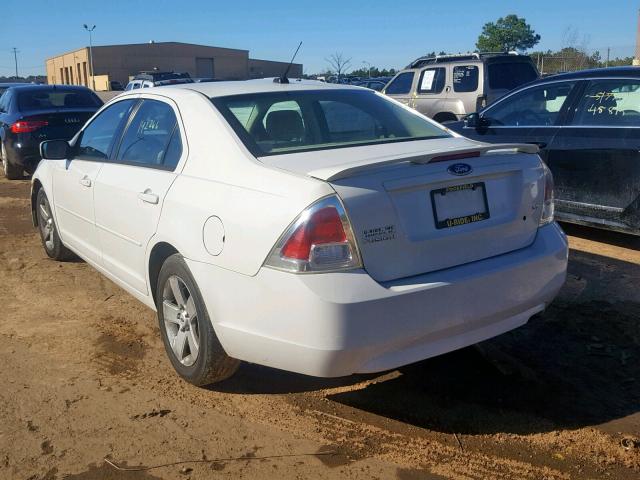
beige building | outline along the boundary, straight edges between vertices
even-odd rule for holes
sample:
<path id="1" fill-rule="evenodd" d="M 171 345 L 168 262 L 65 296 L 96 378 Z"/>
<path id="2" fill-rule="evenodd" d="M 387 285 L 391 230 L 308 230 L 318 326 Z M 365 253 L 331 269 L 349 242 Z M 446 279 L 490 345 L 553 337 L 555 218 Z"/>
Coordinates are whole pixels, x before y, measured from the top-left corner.
<path id="1" fill-rule="evenodd" d="M 250 59 L 248 50 L 233 49 L 176 42 L 149 43 L 102 46 L 93 46 L 92 51 L 96 90 L 109 90 L 109 82 L 118 80 L 124 87 L 131 77 L 141 71 L 157 70 L 162 71 L 188 72 L 192 77 L 204 77 L 225 80 L 236 80 L 277 76 L 286 69 L 288 62 Z M 47 79 L 49 84 L 67 84 L 92 86 L 91 65 L 88 46 L 46 60 Z M 292 78 L 302 76 L 303 68 L 301 64 L 293 64 L 289 74 Z"/>

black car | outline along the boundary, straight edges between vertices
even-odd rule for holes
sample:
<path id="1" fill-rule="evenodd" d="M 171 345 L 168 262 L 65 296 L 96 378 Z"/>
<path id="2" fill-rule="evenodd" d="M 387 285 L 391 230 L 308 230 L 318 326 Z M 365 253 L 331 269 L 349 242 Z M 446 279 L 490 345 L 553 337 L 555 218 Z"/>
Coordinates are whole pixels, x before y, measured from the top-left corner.
<path id="1" fill-rule="evenodd" d="M 556 216 L 561 221 L 582 224 L 640 235 L 640 67 L 618 67 L 613 68 L 588 70 L 551 76 L 533 82 L 514 90 L 480 112 L 469 115 L 464 121 L 447 124 L 447 127 L 469 138 L 490 143 L 535 143 L 541 148 L 540 155 L 552 172 L 555 180 Z"/>
<path id="2" fill-rule="evenodd" d="M 35 169 L 40 159 L 39 146 L 42 141 L 52 139 L 62 139 L 69 140 L 103 104 L 99 97 L 86 87 L 62 85 L 25 85 L 8 88 L 0 98 L 0 153 L 5 176 L 9 179 L 17 179 L 22 177 L 24 170 L 31 174 Z"/>
<path id="3" fill-rule="evenodd" d="M 16 86 L 21 86 L 26 84 L 24 83 L 12 82 L 14 83 L 0 83 L 0 96 L 9 88 Z"/>

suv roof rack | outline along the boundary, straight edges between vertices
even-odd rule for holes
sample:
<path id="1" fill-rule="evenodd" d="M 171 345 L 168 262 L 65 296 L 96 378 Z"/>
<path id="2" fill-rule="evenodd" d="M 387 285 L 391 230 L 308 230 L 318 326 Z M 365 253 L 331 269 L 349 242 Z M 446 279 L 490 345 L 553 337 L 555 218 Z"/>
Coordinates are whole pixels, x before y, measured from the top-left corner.
<path id="1" fill-rule="evenodd" d="M 423 56 L 418 58 L 409 64 L 406 68 L 418 68 L 425 65 L 459 60 L 459 61 L 470 60 L 479 60 L 485 57 L 504 55 L 519 55 L 519 53 L 515 51 L 510 51 L 506 52 L 473 52 L 454 54 L 446 54 L 431 56 Z"/>

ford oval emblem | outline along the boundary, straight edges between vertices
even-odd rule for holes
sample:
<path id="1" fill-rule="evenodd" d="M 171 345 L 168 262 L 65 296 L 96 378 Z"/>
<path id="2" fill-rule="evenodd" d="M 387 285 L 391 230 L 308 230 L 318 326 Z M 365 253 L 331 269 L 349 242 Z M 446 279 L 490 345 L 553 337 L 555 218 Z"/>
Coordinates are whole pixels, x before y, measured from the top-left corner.
<path id="1" fill-rule="evenodd" d="M 471 166 L 465 163 L 455 163 L 457 164 L 450 165 L 447 169 L 448 172 L 453 175 L 462 176 L 470 174 L 473 170 Z"/>

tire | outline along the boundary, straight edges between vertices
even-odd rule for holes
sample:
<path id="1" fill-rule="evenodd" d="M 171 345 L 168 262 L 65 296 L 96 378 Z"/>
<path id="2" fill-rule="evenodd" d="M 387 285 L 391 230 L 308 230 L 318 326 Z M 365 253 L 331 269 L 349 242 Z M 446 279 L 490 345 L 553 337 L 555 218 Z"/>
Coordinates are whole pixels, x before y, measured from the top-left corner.
<path id="1" fill-rule="evenodd" d="M 2 159 L 2 164 L 4 175 L 8 180 L 17 180 L 23 178 L 23 169 L 20 165 L 15 165 L 9 161 L 8 156 L 4 143 L 0 143 L 0 152 Z"/>
<path id="2" fill-rule="evenodd" d="M 51 212 L 50 204 L 43 188 L 38 191 L 36 203 L 36 214 L 39 232 L 43 247 L 47 255 L 51 258 L 60 261 L 68 260 L 74 258 L 74 254 L 64 246 L 59 236 L 55 222 Z"/>
<path id="3" fill-rule="evenodd" d="M 175 253 L 165 261 L 161 268 L 158 279 L 156 293 L 156 301 L 160 331 L 167 354 L 176 372 L 189 383 L 198 386 L 203 386 L 221 381 L 234 375 L 241 362 L 228 356 L 217 338 L 198 287 L 182 256 Z"/>

